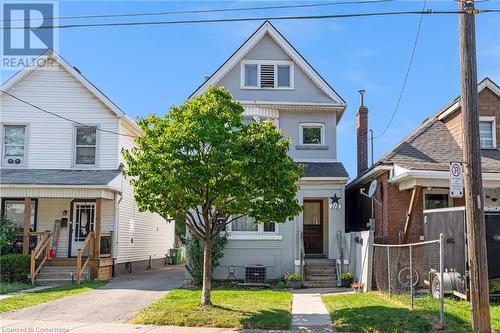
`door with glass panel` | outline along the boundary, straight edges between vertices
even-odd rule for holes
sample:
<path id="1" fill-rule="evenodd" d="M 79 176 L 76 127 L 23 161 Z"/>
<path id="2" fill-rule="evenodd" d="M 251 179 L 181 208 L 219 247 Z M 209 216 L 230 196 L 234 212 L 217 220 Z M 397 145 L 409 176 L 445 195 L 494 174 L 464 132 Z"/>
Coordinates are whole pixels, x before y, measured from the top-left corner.
<path id="1" fill-rule="evenodd" d="M 323 254 L 323 200 L 304 200 L 303 218 L 304 238 L 304 249 L 306 254 Z"/>
<path id="2" fill-rule="evenodd" d="M 96 206 L 95 202 L 75 202 L 73 205 L 73 217 L 71 235 L 70 233 L 71 241 L 71 256 L 76 256 L 87 236 L 91 231 L 94 231 L 95 221 L 95 212 Z"/>

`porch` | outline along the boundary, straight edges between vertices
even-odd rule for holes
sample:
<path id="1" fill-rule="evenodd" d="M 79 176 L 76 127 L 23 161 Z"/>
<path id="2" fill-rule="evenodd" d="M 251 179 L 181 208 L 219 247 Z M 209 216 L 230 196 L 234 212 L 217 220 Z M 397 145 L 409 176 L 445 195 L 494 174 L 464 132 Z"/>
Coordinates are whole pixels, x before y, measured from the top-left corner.
<path id="1" fill-rule="evenodd" d="M 30 278 L 32 283 L 37 285 L 77 283 L 86 279 L 110 279 L 112 274 L 113 256 L 114 207 L 115 201 L 114 196 L 109 199 L 101 197 L 87 198 L 78 197 L 68 198 L 38 197 L 17 197 L 1 198 L 2 215 L 14 222 L 18 230 L 12 251 L 30 256 Z"/>

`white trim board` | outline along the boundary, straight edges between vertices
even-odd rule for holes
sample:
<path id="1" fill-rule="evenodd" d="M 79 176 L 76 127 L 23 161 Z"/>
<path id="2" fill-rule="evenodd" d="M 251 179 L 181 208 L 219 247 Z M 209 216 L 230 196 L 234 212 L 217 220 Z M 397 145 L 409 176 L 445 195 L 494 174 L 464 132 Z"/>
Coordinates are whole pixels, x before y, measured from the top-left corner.
<path id="1" fill-rule="evenodd" d="M 243 59 L 246 54 L 267 34 L 288 54 L 295 64 L 305 72 L 308 77 L 331 99 L 333 104 L 343 107 L 347 106 L 345 102 L 312 67 L 295 49 L 276 29 L 269 21 L 265 21 L 240 47 L 234 54 L 227 59 L 225 63 L 218 68 L 203 84 L 194 91 L 190 98 L 198 96 L 211 86 L 217 84 L 237 63 Z"/>

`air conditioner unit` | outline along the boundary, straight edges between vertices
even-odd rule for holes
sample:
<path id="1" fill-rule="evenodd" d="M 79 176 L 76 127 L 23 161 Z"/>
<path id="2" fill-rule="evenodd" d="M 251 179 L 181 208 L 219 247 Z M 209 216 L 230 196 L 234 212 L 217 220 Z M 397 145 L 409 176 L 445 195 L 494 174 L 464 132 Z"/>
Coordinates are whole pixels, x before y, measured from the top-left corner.
<path id="1" fill-rule="evenodd" d="M 12 156 L 10 157 L 5 157 L 5 163 L 9 165 L 19 165 L 23 164 L 23 156 Z"/>
<path id="2" fill-rule="evenodd" d="M 266 266 L 262 265 L 254 265 L 252 266 L 246 266 L 245 269 L 245 283 L 253 283 L 262 284 L 266 282 Z"/>

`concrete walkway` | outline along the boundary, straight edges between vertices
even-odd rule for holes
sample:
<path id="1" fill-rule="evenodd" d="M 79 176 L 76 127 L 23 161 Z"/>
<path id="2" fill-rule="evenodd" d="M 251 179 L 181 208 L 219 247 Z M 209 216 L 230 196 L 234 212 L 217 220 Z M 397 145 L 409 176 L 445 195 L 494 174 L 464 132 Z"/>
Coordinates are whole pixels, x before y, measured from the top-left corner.
<path id="1" fill-rule="evenodd" d="M 320 290 L 310 289 L 305 289 L 301 290 L 293 291 L 292 316 L 292 328 L 307 330 L 313 330 L 329 331 L 327 330 L 333 331 L 332 324 L 329 314 L 324 304 L 321 299 L 321 295 Z"/>
<path id="2" fill-rule="evenodd" d="M 2 300 L 14 296 L 22 294 L 35 292 L 50 288 L 52 288 L 52 286 L 40 286 L 32 288 L 23 290 L 22 290 L 15 292 L 14 292 L 7 294 L 0 295 L 0 300 Z"/>
<path id="3" fill-rule="evenodd" d="M 64 322 L 76 327 L 88 322 L 97 323 L 125 323 L 130 320 L 142 309 L 158 299 L 170 290 L 182 285 L 184 277 L 184 266 L 168 266 L 163 268 L 142 273 L 115 278 L 105 286 L 92 291 L 67 297 L 33 306 L 7 312 L 0 314 L 0 320 L 3 326 L 5 320 L 21 320 L 25 322 L 50 320 L 50 323 Z"/>

